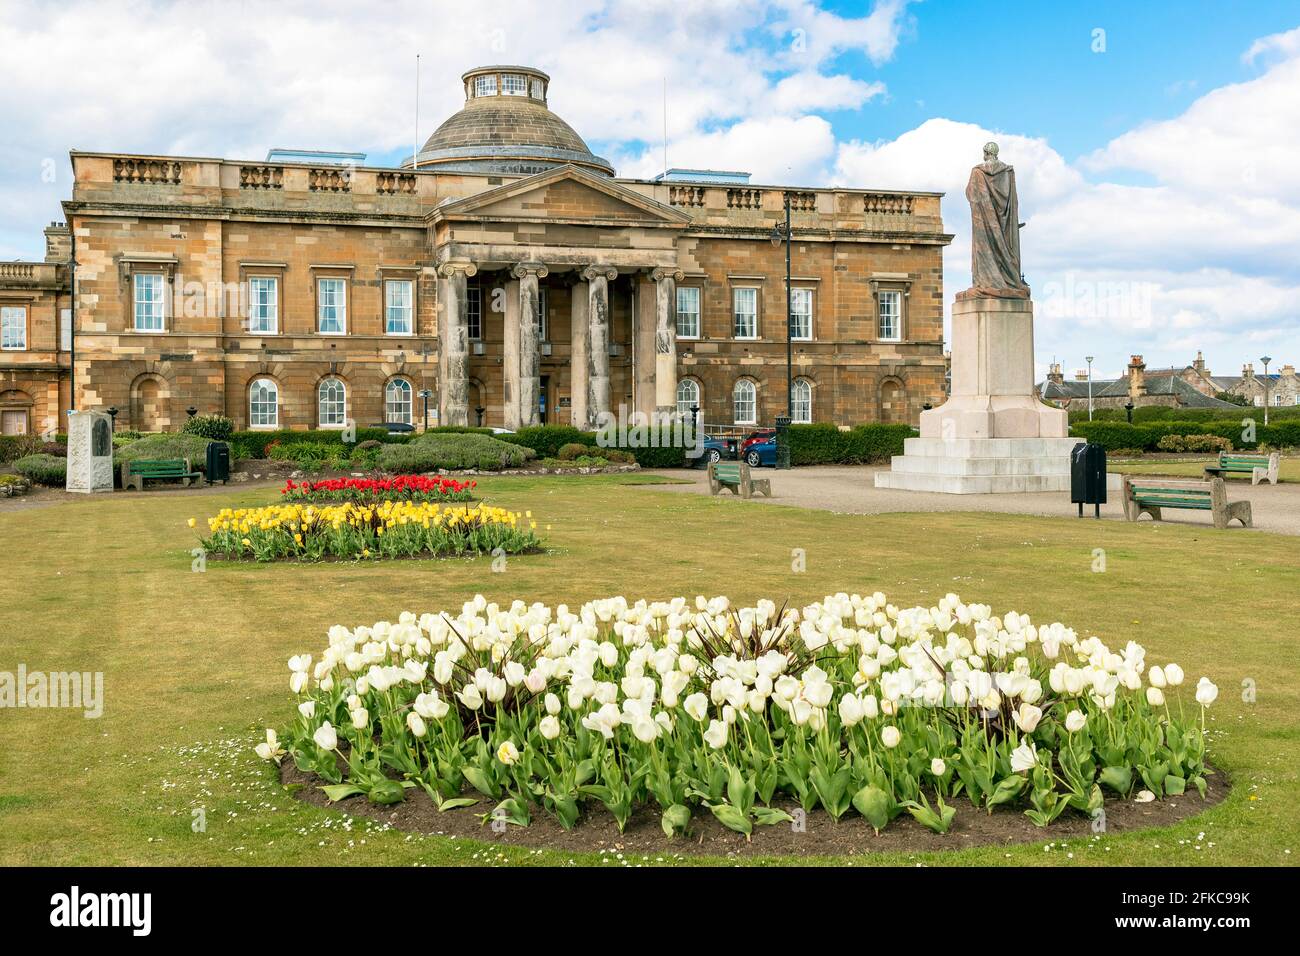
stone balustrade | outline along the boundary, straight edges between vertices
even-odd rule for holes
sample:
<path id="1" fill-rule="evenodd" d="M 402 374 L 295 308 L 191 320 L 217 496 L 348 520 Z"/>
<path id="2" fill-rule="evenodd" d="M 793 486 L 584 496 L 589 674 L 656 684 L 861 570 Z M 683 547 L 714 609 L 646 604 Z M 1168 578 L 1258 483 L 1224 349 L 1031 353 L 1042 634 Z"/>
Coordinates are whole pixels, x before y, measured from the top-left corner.
<path id="1" fill-rule="evenodd" d="M 324 168 L 311 168 L 308 173 L 308 186 L 310 191 L 317 192 L 352 192 L 352 182 L 351 169 L 336 167 L 326 167 Z"/>
<path id="2" fill-rule="evenodd" d="M 283 167 L 268 165 L 242 165 L 240 169 L 239 183 L 241 189 L 283 189 Z"/>
<path id="3" fill-rule="evenodd" d="M 415 174 L 383 171 L 375 173 L 376 181 L 376 192 L 383 195 L 409 194 L 413 195 L 417 193 Z"/>
<path id="4" fill-rule="evenodd" d="M 113 178 L 115 182 L 125 183 L 174 185 L 180 183 L 182 163 L 178 161 L 153 158 L 120 157 L 113 160 Z"/>

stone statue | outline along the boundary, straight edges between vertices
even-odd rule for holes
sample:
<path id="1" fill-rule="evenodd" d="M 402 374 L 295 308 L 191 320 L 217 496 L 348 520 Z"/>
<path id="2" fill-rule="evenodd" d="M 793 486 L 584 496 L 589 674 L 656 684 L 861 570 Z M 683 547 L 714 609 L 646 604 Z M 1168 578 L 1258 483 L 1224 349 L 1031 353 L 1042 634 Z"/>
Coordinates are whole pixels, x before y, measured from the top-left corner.
<path id="1" fill-rule="evenodd" d="M 998 160 L 998 144 L 990 142 L 984 146 L 984 161 L 972 169 L 965 193 L 971 207 L 972 233 L 972 287 L 956 297 L 1029 298 L 1029 289 L 1021 276 L 1018 207 L 1014 168 Z"/>

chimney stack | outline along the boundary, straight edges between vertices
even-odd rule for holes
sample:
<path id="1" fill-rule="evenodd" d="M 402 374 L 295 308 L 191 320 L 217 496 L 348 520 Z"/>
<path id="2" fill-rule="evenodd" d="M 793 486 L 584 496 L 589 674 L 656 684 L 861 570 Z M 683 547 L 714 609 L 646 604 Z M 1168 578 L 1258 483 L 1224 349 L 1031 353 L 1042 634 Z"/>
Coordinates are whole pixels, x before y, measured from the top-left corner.
<path id="1" fill-rule="evenodd" d="M 1146 396 L 1145 373 L 1145 364 L 1142 355 L 1132 355 L 1128 366 L 1129 388 L 1129 396 L 1131 401 L 1137 405 L 1139 398 Z"/>
<path id="2" fill-rule="evenodd" d="M 72 245 L 71 232 L 65 223 L 56 221 L 51 223 L 44 231 L 46 243 L 45 263 L 67 263 L 71 260 Z"/>
<path id="3" fill-rule="evenodd" d="M 1199 349 L 1193 364 L 1193 368 L 1198 372 L 1204 374 L 1206 373 L 1206 365 L 1202 353 Z"/>
<path id="4" fill-rule="evenodd" d="M 1050 363 L 1047 377 L 1049 381 L 1058 384 L 1062 384 L 1064 380 L 1061 363 Z"/>

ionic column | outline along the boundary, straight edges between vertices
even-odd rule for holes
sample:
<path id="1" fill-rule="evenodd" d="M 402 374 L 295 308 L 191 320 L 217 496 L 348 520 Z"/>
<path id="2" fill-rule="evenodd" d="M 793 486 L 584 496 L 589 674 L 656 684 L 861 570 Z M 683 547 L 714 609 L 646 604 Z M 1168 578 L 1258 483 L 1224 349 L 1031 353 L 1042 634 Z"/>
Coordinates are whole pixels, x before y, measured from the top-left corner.
<path id="1" fill-rule="evenodd" d="M 538 280 L 548 274 L 547 266 L 536 263 L 521 263 L 511 270 L 519 285 L 520 344 L 519 349 L 519 386 L 518 391 L 521 426 L 539 425 L 540 351 L 539 339 L 540 325 Z"/>
<path id="2" fill-rule="evenodd" d="M 502 367 L 503 421 L 506 429 L 515 430 L 521 427 L 520 408 L 520 355 L 521 335 L 519 281 L 512 278 L 505 282 L 501 299 L 503 311 L 503 363 Z"/>
<path id="3" fill-rule="evenodd" d="M 468 425 L 468 363 L 469 357 L 467 315 L 467 278 L 476 274 L 477 268 L 470 262 L 445 263 L 439 267 L 438 293 L 439 351 L 439 425 Z"/>
<path id="4" fill-rule="evenodd" d="M 578 428 L 586 428 L 588 424 L 588 376 L 590 359 L 589 340 L 590 331 L 589 320 L 589 288 L 587 282 L 577 282 L 571 288 L 571 324 L 570 397 L 571 424 Z"/>
<path id="5" fill-rule="evenodd" d="M 588 305 L 589 345 L 587 414 L 589 427 L 595 424 L 599 416 L 610 411 L 610 382 L 608 348 L 609 344 L 609 316 L 608 283 L 617 277 L 617 269 L 593 266 L 584 270 L 582 274 L 589 287 Z"/>
<path id="6" fill-rule="evenodd" d="M 681 270 L 654 269 L 651 276 L 655 283 L 656 321 L 655 350 L 655 394 L 656 412 L 675 412 L 677 383 L 676 354 L 676 283 L 685 277 Z"/>

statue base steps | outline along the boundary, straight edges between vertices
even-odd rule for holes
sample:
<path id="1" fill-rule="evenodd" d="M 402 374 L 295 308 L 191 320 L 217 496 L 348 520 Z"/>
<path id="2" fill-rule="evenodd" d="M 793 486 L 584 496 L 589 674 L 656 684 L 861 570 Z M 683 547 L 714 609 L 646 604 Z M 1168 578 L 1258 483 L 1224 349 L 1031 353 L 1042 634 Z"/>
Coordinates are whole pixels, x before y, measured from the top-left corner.
<path id="1" fill-rule="evenodd" d="M 875 474 L 875 486 L 879 488 L 961 494 L 1068 492 L 1070 487 L 1070 453 L 1079 440 L 1071 438 L 977 438 L 947 439 L 922 437 L 905 439 L 904 455 L 892 457 L 890 471 Z"/>

